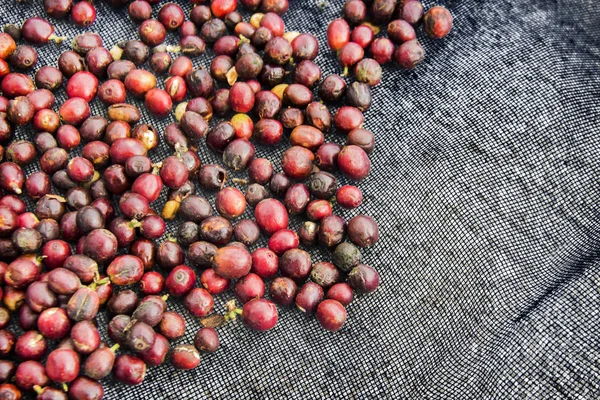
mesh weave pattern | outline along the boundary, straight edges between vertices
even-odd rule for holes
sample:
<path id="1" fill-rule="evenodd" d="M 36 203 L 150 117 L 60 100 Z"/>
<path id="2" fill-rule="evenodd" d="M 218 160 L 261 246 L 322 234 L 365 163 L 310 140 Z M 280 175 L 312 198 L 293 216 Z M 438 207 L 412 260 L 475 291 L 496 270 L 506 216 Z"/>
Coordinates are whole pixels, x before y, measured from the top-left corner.
<path id="1" fill-rule="evenodd" d="M 600 82 L 599 32 L 600 12 L 591 0 L 517 0 L 509 2 L 467 0 L 443 2 L 455 16 L 455 29 L 446 40 L 432 41 L 419 32 L 427 54 L 424 63 L 409 73 L 385 66 L 383 82 L 373 90 L 373 108 L 366 113 L 365 127 L 376 132 L 377 147 L 372 157 L 372 174 L 360 185 L 366 200 L 357 211 L 335 211 L 348 218 L 360 212 L 374 216 L 381 224 L 381 237 L 376 246 L 363 252 L 365 262 L 380 270 L 383 285 L 374 295 L 358 297 L 349 308 L 349 319 L 339 334 L 324 333 L 315 320 L 294 310 L 280 310 L 280 323 L 269 333 L 254 333 L 235 323 L 221 329 L 222 349 L 204 358 L 193 372 L 175 372 L 170 366 L 150 369 L 143 385 L 131 388 L 106 380 L 106 399 L 288 398 L 597 398 L 600 394 L 599 318 L 600 306 L 597 254 L 599 222 L 598 213 Z M 285 18 L 287 29 L 317 34 L 323 51 L 316 60 L 325 74 L 342 72 L 326 48 L 326 23 L 339 15 L 343 0 L 330 0 L 322 11 L 315 0 L 294 0 Z M 98 20 L 89 30 L 100 32 L 108 49 L 118 41 L 138 36 L 125 10 L 114 10 L 97 0 Z M 23 5 L 4 0 L 0 12 L 2 24 L 44 14 L 39 0 Z M 56 65 L 57 55 L 68 47 L 50 44 L 40 52 L 40 64 Z M 288 144 L 284 142 L 275 149 L 257 146 L 257 155 L 270 158 L 279 169 L 280 154 Z M 174 300 L 170 306 L 186 315 L 189 330 L 180 343 L 190 343 L 199 325 Z M 72 24 L 56 21 L 58 34 L 71 38 L 80 32 Z M 143 120 L 161 131 L 173 117 L 161 121 L 145 114 Z M 219 158 L 203 147 L 199 150 L 203 163 L 217 162 Z M 168 152 L 165 144 L 152 155 L 157 162 Z M 210 56 L 196 58 L 195 65 L 209 66 Z M 332 132 L 325 139 L 343 143 L 343 136 Z M 324 251 L 314 250 L 314 261 L 329 257 Z M 104 107 L 95 100 L 92 114 L 102 114 Z M 17 137 L 29 137 L 32 133 L 22 128 Z M 230 294 L 215 304 L 219 311 Z M 191 6 L 180 0 L 187 13 Z M 164 197 L 155 208 L 160 211 Z"/>

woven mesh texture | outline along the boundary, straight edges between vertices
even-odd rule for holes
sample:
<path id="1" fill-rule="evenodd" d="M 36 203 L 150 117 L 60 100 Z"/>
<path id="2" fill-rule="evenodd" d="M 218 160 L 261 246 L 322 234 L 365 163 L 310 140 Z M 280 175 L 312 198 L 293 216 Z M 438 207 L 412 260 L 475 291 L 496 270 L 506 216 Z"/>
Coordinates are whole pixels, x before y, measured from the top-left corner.
<path id="1" fill-rule="evenodd" d="M 377 142 L 371 175 L 360 185 L 366 200 L 357 211 L 335 211 L 347 218 L 362 212 L 380 221 L 380 242 L 363 252 L 365 262 L 380 270 L 382 285 L 374 295 L 358 296 L 349 307 L 349 319 L 340 333 L 325 333 L 314 319 L 292 309 L 281 309 L 279 325 L 268 333 L 254 333 L 235 322 L 220 330 L 222 348 L 215 354 L 204 356 L 199 367 L 191 372 L 176 372 L 169 366 L 149 369 L 144 385 L 128 387 L 106 380 L 106 399 L 180 399 L 455 398 L 598 398 L 600 377 L 600 278 L 597 258 L 599 221 L 600 129 L 599 28 L 600 12 L 592 0 L 516 0 L 509 2 L 467 0 L 443 2 L 455 15 L 455 28 L 447 39 L 435 42 L 419 34 L 426 51 L 426 60 L 410 74 L 386 65 L 383 82 L 373 90 L 373 108 L 366 113 L 365 127 L 375 132 Z M 343 0 L 330 0 L 322 10 L 314 0 L 294 0 L 285 18 L 287 29 L 317 34 L 323 50 L 316 61 L 326 74 L 342 72 L 326 49 L 326 23 L 339 15 Z M 98 20 L 89 30 L 101 33 L 108 48 L 118 41 L 138 36 L 125 10 L 114 10 L 97 0 Z M 3 0 L 0 15 L 2 24 L 44 14 L 39 0 L 23 5 Z M 41 48 L 39 65 L 55 65 L 58 54 L 68 48 L 66 43 L 59 47 L 53 44 Z M 169 305 L 187 317 L 188 333 L 177 343 L 190 343 L 199 326 L 175 299 Z M 279 169 L 280 153 L 289 145 L 286 141 L 274 149 L 257 146 L 257 155 L 270 158 Z M 58 34 L 71 38 L 82 31 L 65 22 L 56 21 Z M 159 120 L 145 114 L 143 120 L 161 131 L 173 118 Z M 203 163 L 218 162 L 218 157 L 203 147 L 199 150 Z M 169 150 L 164 145 L 152 155 L 154 162 L 163 159 Z M 193 62 L 207 68 L 211 58 L 209 53 Z M 326 251 L 312 250 L 313 260 L 328 259 Z M 326 140 L 345 143 L 341 134 L 329 133 Z M 103 113 L 104 105 L 93 102 L 93 114 Z M 219 312 L 231 293 L 216 300 Z M 32 133 L 22 128 L 17 137 L 29 137 Z M 106 325 L 106 316 L 100 316 L 100 326 Z M 170 33 L 168 40 L 173 45 L 177 39 Z M 161 210 L 164 197 L 154 207 Z M 181 1 L 187 13 L 191 5 Z"/>

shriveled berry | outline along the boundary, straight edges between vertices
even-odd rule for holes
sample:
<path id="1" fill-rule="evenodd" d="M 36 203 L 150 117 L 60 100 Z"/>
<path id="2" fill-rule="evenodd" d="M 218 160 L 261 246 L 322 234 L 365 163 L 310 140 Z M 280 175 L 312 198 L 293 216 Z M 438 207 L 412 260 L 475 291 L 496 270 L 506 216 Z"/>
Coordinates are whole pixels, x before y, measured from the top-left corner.
<path id="1" fill-rule="evenodd" d="M 138 66 L 146 62 L 149 56 L 149 49 L 147 45 L 141 41 L 137 40 L 130 40 L 124 44 L 122 57 L 127 60 L 129 60 Z"/>
<path id="2" fill-rule="evenodd" d="M 107 74 L 109 79 L 115 79 L 119 81 L 123 82 L 129 72 L 130 72 L 136 68 L 136 65 L 132 61 L 126 60 L 114 60 L 107 68 Z"/>
<path id="3" fill-rule="evenodd" d="M 98 312 L 99 308 L 99 297 L 95 290 L 88 287 L 82 287 L 74 293 L 68 302 L 67 309 L 67 313 L 70 318 L 75 321 L 81 321 L 90 320 L 94 318 Z"/>
<path id="4" fill-rule="evenodd" d="M 16 49 L 11 55 L 8 59 L 9 63 L 14 69 L 21 70 L 26 70 L 33 67 L 37 63 L 38 57 L 37 52 L 34 47 L 27 45 L 19 45 Z"/>
<path id="5" fill-rule="evenodd" d="M 129 179 L 125 173 L 125 168 L 121 165 L 110 165 L 103 173 L 103 180 L 106 186 L 110 193 L 119 195 L 124 193 L 131 187 L 131 183 Z"/>
<path id="6" fill-rule="evenodd" d="M 216 351 L 219 346 L 219 338 L 217 333 L 214 328 L 201 328 L 196 334 L 194 340 L 194 346 L 200 351 L 211 353 Z"/>
<path id="7" fill-rule="evenodd" d="M 398 17 L 399 17 L 414 26 L 418 25 L 422 20 L 424 12 L 423 5 L 418 1 L 411 0 L 398 5 L 397 13 Z"/>
<path id="8" fill-rule="evenodd" d="M 72 295 L 75 291 L 81 287 L 81 282 L 77 275 L 73 272 L 64 268 L 59 267 L 54 269 L 48 273 L 48 287 L 55 293 L 59 295 Z"/>
<path id="9" fill-rule="evenodd" d="M 132 315 L 133 320 L 141 321 L 148 325 L 152 327 L 158 325 L 162 318 L 163 314 L 166 309 L 166 303 L 164 299 L 160 297 L 156 296 L 146 296 L 141 302 Z"/>
<path id="10" fill-rule="evenodd" d="M 336 75 L 330 75 L 324 79 L 320 86 L 319 91 L 320 98 L 328 102 L 333 102 L 338 101 L 344 96 L 346 88 L 346 83 L 340 76 Z"/>
<path id="11" fill-rule="evenodd" d="M 407 70 L 411 70 L 415 68 L 424 58 L 425 53 L 423 48 L 419 42 L 416 39 L 405 42 L 398 47 L 395 51 L 393 57 L 395 63 L 399 66 Z"/>
<path id="12" fill-rule="evenodd" d="M 167 240 L 159 245 L 156 256 L 158 266 L 163 269 L 167 270 L 171 270 L 184 262 L 185 254 L 183 250 L 180 245 L 171 240 Z"/>
<path id="13" fill-rule="evenodd" d="M 292 185 L 287 191 L 285 195 L 284 202 L 289 213 L 293 215 L 297 215 L 302 213 L 305 211 L 306 207 L 310 200 L 310 194 L 309 190 L 305 184 L 299 183 L 298 184 Z"/>
<path id="14" fill-rule="evenodd" d="M 283 94 L 283 102 L 288 105 L 299 108 L 305 108 L 311 103 L 313 99 L 313 95 L 310 89 L 303 85 L 294 83 L 286 87 Z"/>
<path id="15" fill-rule="evenodd" d="M 247 219 L 239 221 L 234 228 L 234 233 L 236 240 L 248 246 L 254 245 L 260 237 L 260 230 L 258 226 L 254 221 Z"/>
<path id="16" fill-rule="evenodd" d="M 346 223 L 344 219 L 336 215 L 331 215 L 322 219 L 320 225 L 318 235 L 319 242 L 328 247 L 332 247 L 342 242 L 345 236 L 346 232 Z"/>
<path id="17" fill-rule="evenodd" d="M 180 124 L 181 128 L 188 138 L 193 141 L 197 142 L 203 139 L 206 135 L 208 131 L 208 125 L 206 121 L 202 115 L 194 111 L 185 111 L 181 119 Z"/>
<path id="18" fill-rule="evenodd" d="M 293 40 L 291 44 L 293 52 L 292 54 L 294 61 L 310 60 L 314 60 L 318 53 L 319 49 L 319 45 L 317 40 L 315 36 L 307 33 L 303 33 L 298 36 Z"/>
<path id="19" fill-rule="evenodd" d="M 136 308 L 138 304 L 138 298 L 135 292 L 131 290 L 123 290 L 114 294 L 108 302 L 108 308 L 111 313 L 116 314 L 131 315 Z"/>
<path id="20" fill-rule="evenodd" d="M 354 107 L 363 112 L 368 110 L 371 106 L 372 100 L 370 88 L 368 85 L 360 82 L 355 82 L 347 88 L 346 95 L 346 105 Z"/>
<path id="21" fill-rule="evenodd" d="M 356 291 L 362 293 L 368 293 L 372 292 L 377 289 L 379 285 L 380 279 L 379 275 L 377 271 L 371 267 L 363 264 L 359 264 L 351 270 L 348 276 L 348 284 Z"/>
<path id="22" fill-rule="evenodd" d="M 68 257 L 64 262 L 63 267 L 75 273 L 83 283 L 90 283 L 97 277 L 98 273 L 98 265 L 96 261 L 87 256 L 79 254 L 77 254 Z"/>
<path id="23" fill-rule="evenodd" d="M 425 31 L 429 37 L 436 39 L 440 39 L 449 34 L 453 26 L 453 18 L 449 11 L 444 6 L 434 6 L 428 10 L 423 19 L 423 24 Z"/>
<path id="24" fill-rule="evenodd" d="M 259 54 L 253 53 L 248 53 L 239 57 L 236 62 L 235 67 L 239 78 L 243 80 L 255 79 L 259 74 L 263 67 L 263 61 Z"/>
<path id="25" fill-rule="evenodd" d="M 128 346 L 136 352 L 141 352 L 147 350 L 152 347 L 156 338 L 155 332 L 152 327 L 144 322 L 140 321 L 135 321 L 132 326 L 127 328 L 126 333 L 126 342 Z"/>
<path id="26" fill-rule="evenodd" d="M 325 262 L 320 262 L 315 264 L 314 263 L 311 273 L 311 280 L 324 288 L 328 288 L 336 283 L 340 280 L 340 272 L 333 263 Z"/>
<path id="27" fill-rule="evenodd" d="M 279 119 L 281 122 L 283 127 L 287 129 L 293 129 L 304 124 L 304 114 L 301 109 L 295 108 L 290 108 L 292 107 L 284 109 L 280 112 Z"/>
<path id="28" fill-rule="evenodd" d="M 93 73 L 97 77 L 101 79 L 106 78 L 108 66 L 113 62 L 113 58 L 110 52 L 106 49 L 102 47 L 98 47 L 89 51 L 86 55 L 85 59 L 89 71 Z"/>
<path id="29" fill-rule="evenodd" d="M 9 121 L 16 125 L 24 125 L 32 121 L 34 117 L 35 113 L 35 109 L 32 102 L 30 101 L 28 97 L 23 96 L 19 96 L 9 101 L 6 114 Z"/>
<path id="30" fill-rule="evenodd" d="M 247 139 L 235 139 L 226 147 L 223 153 L 223 161 L 226 166 L 236 171 L 238 171 L 246 169 L 255 156 L 255 148 Z"/>
<path id="31" fill-rule="evenodd" d="M 367 14 L 367 8 L 365 4 L 362 0 L 348 0 L 344 5 L 342 9 L 342 14 L 343 18 L 351 24 L 357 25 L 365 21 Z"/>
<path id="32" fill-rule="evenodd" d="M 253 183 L 247 187 L 246 191 L 245 196 L 247 203 L 252 207 L 254 207 L 263 200 L 269 197 L 269 194 L 267 190 L 264 186 L 257 183 Z"/>

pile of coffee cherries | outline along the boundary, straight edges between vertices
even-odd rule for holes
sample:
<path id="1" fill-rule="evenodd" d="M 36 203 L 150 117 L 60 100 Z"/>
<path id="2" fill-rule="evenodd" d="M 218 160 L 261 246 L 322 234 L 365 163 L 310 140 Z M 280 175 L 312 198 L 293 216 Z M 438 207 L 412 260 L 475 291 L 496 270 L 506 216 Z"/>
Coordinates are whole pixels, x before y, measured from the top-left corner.
<path id="1" fill-rule="evenodd" d="M 375 143 L 373 133 L 363 127 L 363 112 L 371 106 L 371 90 L 382 78 L 378 61 L 367 59 L 343 63 L 344 68 L 356 65 L 356 81 L 349 86 L 340 75 L 323 76 L 315 60 L 320 47 L 315 35 L 286 31 L 282 16 L 288 9 L 288 0 L 239 0 L 244 7 L 255 12 L 247 23 L 237 9 L 237 0 L 195 0 L 188 21 L 182 8 L 174 3 L 163 4 L 152 19 L 154 1 L 110 0 L 111 6 L 127 6 L 132 21 L 139 24 L 139 37 L 106 46 L 99 34 L 87 32 L 74 37 L 55 65 L 37 66 L 38 52 L 49 46 L 67 45 L 49 21 L 39 17 L 5 27 L 0 36 L 0 190 L 0 380 L 0 399 L 20 399 L 21 391 L 37 393 L 37 399 L 101 399 L 104 392 L 100 380 L 110 375 L 128 386 L 143 383 L 147 366 L 158 366 L 168 360 L 177 369 L 189 370 L 200 364 L 200 352 L 215 352 L 220 345 L 216 329 L 239 317 L 247 328 L 263 332 L 276 326 L 279 306 L 295 305 L 302 313 L 313 314 L 324 329 L 337 332 L 346 321 L 346 309 L 356 293 L 370 293 L 380 285 L 377 270 L 361 262 L 361 248 L 373 246 L 380 237 L 375 219 L 361 214 L 347 221 L 334 213 L 335 208 L 357 209 L 363 201 L 362 191 L 354 185 L 338 186 L 336 171 L 357 182 L 368 177 Z M 76 25 L 87 26 L 97 18 L 93 4 L 84 1 L 44 0 L 44 9 L 51 18 L 71 18 Z M 172 299 L 180 299 L 189 315 L 200 319 L 204 327 L 197 332 L 193 344 L 169 344 L 185 336 L 186 320 L 167 306 Z M 279 143 L 287 133 L 291 145 L 281 156 L 281 173 L 265 158 L 256 158 L 254 143 L 269 147 Z M 126 102 L 127 94 L 139 99 L 153 116 L 173 120 L 161 133 L 143 121 L 144 110 Z M 358 34 L 342 38 L 330 26 L 329 41 L 345 61 L 348 46 L 357 43 Z M 209 70 L 193 68 L 192 58 L 203 54 L 211 46 L 214 57 Z M 222 157 L 222 164 L 203 164 L 197 152 L 203 145 Z M 330 261 L 313 262 L 305 248 L 318 245 L 329 250 Z M 104 312 L 111 316 L 106 330 L 112 344 L 103 343 L 96 316 Z M 425 18 L 426 30 L 439 33 L 443 13 Z M 362 1 L 350 0 L 344 7 L 344 16 L 357 25 L 356 5 Z M 106 105 L 105 115 L 92 115 L 89 103 L 97 98 Z M 162 142 L 167 144 L 172 154 L 161 160 L 154 151 Z M 214 311 L 214 296 L 222 294 L 228 301 L 224 310 Z M 325 141 L 327 135 L 346 135 L 345 146 Z M 164 45 L 169 31 L 179 35 L 178 47 Z M 166 235 L 168 220 L 179 220 L 175 236 Z M 296 231 L 289 229 L 290 214 L 304 220 Z M 68 100 L 56 105 L 54 92 L 64 90 Z M 14 140 L 15 130 L 32 132 L 27 139 Z M 248 206 L 254 208 L 254 219 L 241 219 Z M 247 186 L 244 192 L 225 185 L 229 181 Z M 269 238 L 267 248 L 255 248 L 262 236 Z M 201 195 L 216 192 L 214 205 Z M 247 174 L 245 179 L 229 178 L 233 172 Z M 166 198 L 161 211 L 154 208 Z M 333 116 L 327 105 L 337 107 Z"/>
<path id="2" fill-rule="evenodd" d="M 453 24 L 453 19 L 449 11 L 442 6 L 434 6 L 424 14 L 424 8 L 420 1 L 412 0 L 374 0 L 370 1 L 356 0 L 348 0 L 344 5 L 342 11 L 342 17 L 331 22 L 328 27 L 327 34 L 329 47 L 337 53 L 339 63 L 344 69 L 344 75 L 348 73 L 348 69 L 354 67 L 357 81 L 368 84 L 374 75 L 380 75 L 380 65 L 393 62 L 400 67 L 407 70 L 412 70 L 424 59 L 425 51 L 417 39 L 416 28 L 423 24 L 425 31 L 430 38 L 439 39 L 444 37 L 451 31 Z M 380 24 L 387 24 L 387 37 L 374 38 L 380 31 Z M 365 51 L 368 47 L 373 59 L 364 59 Z"/>

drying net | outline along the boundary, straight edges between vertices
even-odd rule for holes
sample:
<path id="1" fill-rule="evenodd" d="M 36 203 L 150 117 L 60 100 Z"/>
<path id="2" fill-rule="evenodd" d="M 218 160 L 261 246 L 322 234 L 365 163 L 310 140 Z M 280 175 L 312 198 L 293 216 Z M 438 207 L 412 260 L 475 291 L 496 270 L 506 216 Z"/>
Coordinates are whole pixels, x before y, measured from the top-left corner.
<path id="1" fill-rule="evenodd" d="M 277 328 L 265 333 L 253 333 L 237 322 L 220 329 L 222 348 L 216 353 L 203 356 L 200 366 L 191 372 L 176 372 L 169 366 L 149 369 L 144 384 L 134 388 L 106 380 L 106 399 L 184 399 L 451 398 L 599 398 L 600 394 L 600 278 L 599 271 L 600 137 L 600 11 L 592 0 L 517 0 L 509 2 L 468 0 L 440 2 L 452 11 L 456 27 L 445 40 L 433 41 L 419 33 L 427 58 L 414 72 L 404 72 L 386 65 L 382 83 L 373 89 L 373 106 L 366 114 L 365 126 L 377 135 L 371 175 L 360 184 L 365 200 L 357 211 L 335 210 L 347 218 L 365 212 L 380 222 L 380 241 L 362 254 L 365 262 L 379 270 L 383 285 L 372 295 L 358 296 L 348 309 L 349 320 L 339 333 L 325 333 L 314 319 L 293 309 L 281 309 Z M 328 53 L 325 32 L 328 22 L 340 15 L 343 0 L 330 0 L 323 6 L 318 0 L 294 0 L 284 18 L 287 30 L 313 33 L 320 39 L 321 51 L 317 61 L 325 75 L 341 72 L 333 54 Z M 107 49 L 120 40 L 137 38 L 136 27 L 129 19 L 125 9 L 115 10 L 96 0 L 98 19 L 88 30 L 100 33 Z M 4 0 L 0 12 L 1 25 L 44 14 L 39 0 L 24 5 Z M 39 65 L 55 65 L 58 55 L 69 47 L 67 42 L 60 47 L 50 44 L 40 49 Z M 178 343 L 191 343 L 199 326 L 176 299 L 169 306 L 186 316 L 188 331 Z M 257 146 L 257 155 L 271 159 L 279 171 L 281 154 L 289 144 L 286 139 L 276 148 Z M 50 20 L 57 25 L 57 33 L 72 38 L 81 31 L 68 22 Z M 143 120 L 161 131 L 174 117 L 159 120 L 145 113 Z M 198 150 L 203 163 L 219 162 L 219 158 L 203 146 Z M 151 157 L 158 162 L 170 152 L 164 143 Z M 194 60 L 195 66 L 209 67 L 210 53 Z M 331 131 L 325 139 L 343 144 L 344 136 Z M 325 250 L 312 250 L 313 261 L 329 258 Z M 221 312 L 231 293 L 218 299 L 214 308 Z M 95 100 L 92 115 L 104 113 L 104 106 Z M 31 137 L 29 129 L 19 129 L 17 138 Z M 106 326 L 107 316 L 101 315 L 100 326 Z M 171 34 L 167 40 L 173 45 L 178 38 Z M 188 13 L 188 1 L 179 1 Z M 161 210 L 164 196 L 154 207 Z M 176 224 L 169 224 L 169 232 L 174 233 Z M 212 203 L 214 194 L 203 193 Z M 64 102 L 64 90 L 56 100 Z M 348 182 L 338 174 L 340 184 Z"/>

